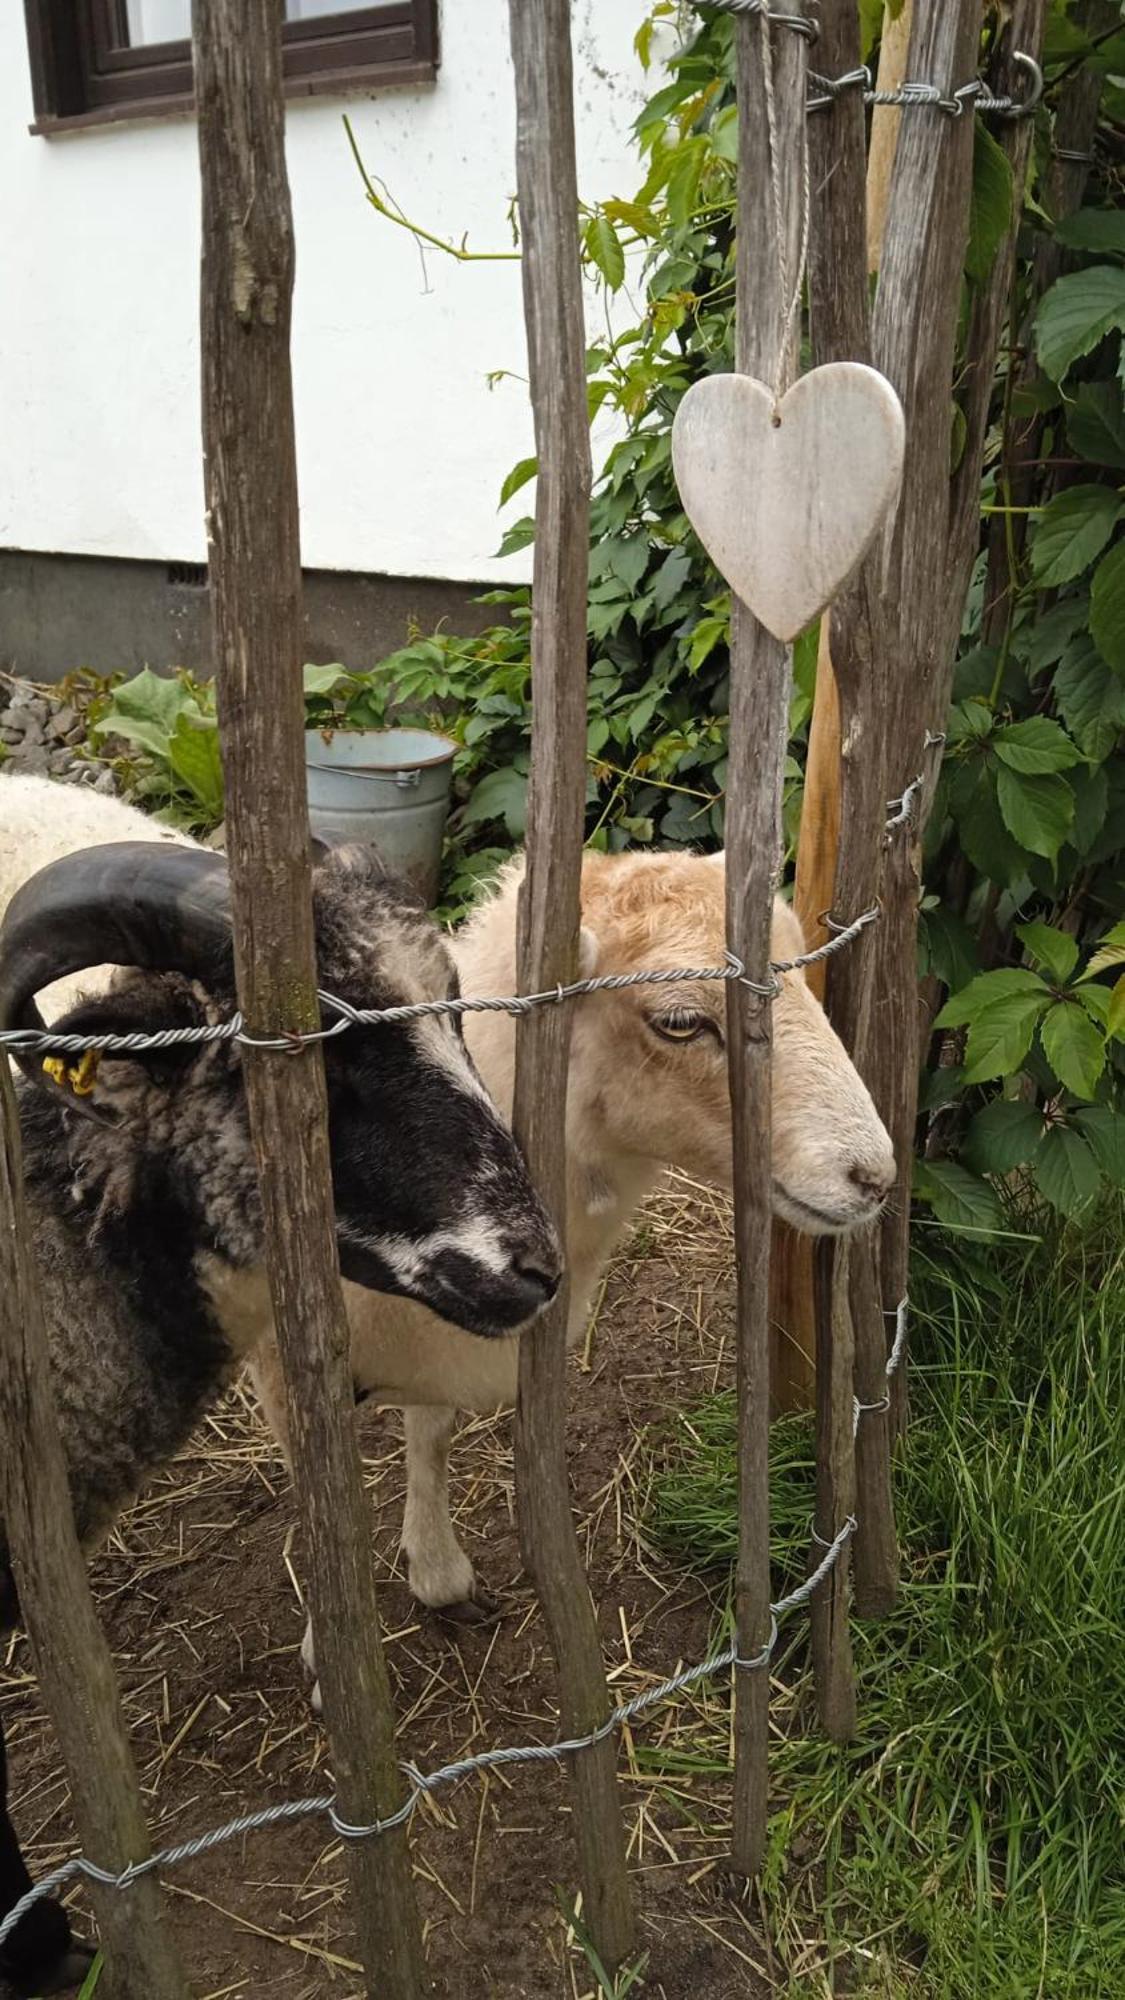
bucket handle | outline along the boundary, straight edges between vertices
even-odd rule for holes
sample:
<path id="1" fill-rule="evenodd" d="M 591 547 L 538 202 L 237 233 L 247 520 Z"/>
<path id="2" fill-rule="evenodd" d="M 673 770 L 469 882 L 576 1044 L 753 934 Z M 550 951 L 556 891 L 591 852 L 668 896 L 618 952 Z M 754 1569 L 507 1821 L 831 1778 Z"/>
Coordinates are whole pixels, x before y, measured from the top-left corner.
<path id="1" fill-rule="evenodd" d="M 411 769 L 403 769 L 396 772 L 394 782 L 398 788 L 407 789 L 416 788 L 421 782 L 422 772 L 420 767 L 415 767 Z"/>

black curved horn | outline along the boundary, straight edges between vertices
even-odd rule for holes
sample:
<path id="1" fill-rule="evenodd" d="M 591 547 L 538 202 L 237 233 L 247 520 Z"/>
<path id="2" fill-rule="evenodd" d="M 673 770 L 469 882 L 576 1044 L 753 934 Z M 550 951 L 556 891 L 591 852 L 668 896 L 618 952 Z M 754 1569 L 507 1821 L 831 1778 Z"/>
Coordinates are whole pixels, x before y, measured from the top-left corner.
<path id="1" fill-rule="evenodd" d="M 12 899 L 0 929 L 0 1030 L 43 1027 L 35 995 L 62 977 L 101 964 L 149 968 L 207 978 L 229 967 L 232 949 L 229 882 L 225 859 L 212 850 L 151 842 L 126 842 L 82 850 L 50 864 L 26 882 Z M 44 1084 L 41 1057 L 16 1051 L 16 1059 L 29 1079 Z"/>

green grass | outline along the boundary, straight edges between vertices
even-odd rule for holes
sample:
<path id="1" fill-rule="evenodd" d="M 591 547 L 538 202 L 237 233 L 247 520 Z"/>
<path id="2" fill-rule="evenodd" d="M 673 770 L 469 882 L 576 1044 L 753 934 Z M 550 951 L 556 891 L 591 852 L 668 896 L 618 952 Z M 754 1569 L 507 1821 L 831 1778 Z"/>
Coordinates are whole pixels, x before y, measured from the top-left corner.
<path id="1" fill-rule="evenodd" d="M 905 1573 L 901 1606 L 888 1621 L 855 1626 L 861 1721 L 857 1741 L 842 1753 L 817 1738 L 806 1704 L 774 1759 L 776 1808 L 767 1888 L 781 1935 L 821 1936 L 848 1992 L 949 2000 L 1120 2000 L 1125 1993 L 1125 1232 L 1119 1207 L 1081 1235 L 981 1247 L 931 1236 L 913 1269 L 912 1423 L 895 1475 Z M 724 1568 L 735 1546 L 733 1416 L 730 1398 L 719 1396 L 681 1421 L 664 1469 L 654 1481 L 650 1526 L 697 1568 Z M 811 1492 L 811 1437 L 802 1422 L 775 1426 L 773 1478 L 778 1579 L 803 1561 Z M 820 1973 L 791 1985 L 794 1996 L 829 1992 Z M 790 1860 L 795 1835 L 804 1863 Z"/>
<path id="2" fill-rule="evenodd" d="M 100 1981 L 103 1963 L 100 1952 L 90 1969 L 77 2000 L 93 2000 Z"/>

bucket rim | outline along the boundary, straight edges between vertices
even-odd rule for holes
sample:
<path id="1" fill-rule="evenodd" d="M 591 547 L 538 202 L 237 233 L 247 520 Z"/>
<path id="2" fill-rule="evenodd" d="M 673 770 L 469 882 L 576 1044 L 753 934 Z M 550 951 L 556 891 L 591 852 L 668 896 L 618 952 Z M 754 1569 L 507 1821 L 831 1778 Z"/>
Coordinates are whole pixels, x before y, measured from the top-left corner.
<path id="1" fill-rule="evenodd" d="M 306 730 L 306 765 L 308 769 L 326 772 L 336 776 L 357 776 L 366 778 L 389 775 L 401 770 L 426 769 L 452 761 L 459 747 L 455 741 L 434 731 L 414 730 L 351 730 L 339 729 L 329 732 L 329 736 L 368 736 L 374 738 L 385 738 L 400 733 L 427 736 L 438 748 L 430 755 L 407 754 L 383 764 L 336 764 L 319 762 L 310 754 L 312 738 L 325 739 L 325 732 L 319 729 Z"/>

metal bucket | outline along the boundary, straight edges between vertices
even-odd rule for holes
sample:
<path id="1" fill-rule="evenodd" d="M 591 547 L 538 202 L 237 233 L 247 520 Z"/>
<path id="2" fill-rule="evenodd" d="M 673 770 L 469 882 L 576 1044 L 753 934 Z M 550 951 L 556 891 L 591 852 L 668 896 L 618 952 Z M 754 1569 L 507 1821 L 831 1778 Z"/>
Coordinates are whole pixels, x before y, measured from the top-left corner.
<path id="1" fill-rule="evenodd" d="M 374 843 L 389 866 L 406 876 L 431 907 L 437 900 L 445 823 L 449 811 L 455 743 L 441 736 L 418 729 L 394 728 L 382 731 L 336 731 L 326 738 L 320 730 L 306 730 L 305 739 L 310 824 L 313 832 Z"/>

